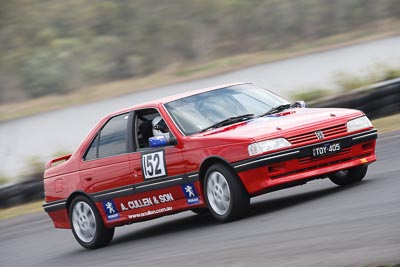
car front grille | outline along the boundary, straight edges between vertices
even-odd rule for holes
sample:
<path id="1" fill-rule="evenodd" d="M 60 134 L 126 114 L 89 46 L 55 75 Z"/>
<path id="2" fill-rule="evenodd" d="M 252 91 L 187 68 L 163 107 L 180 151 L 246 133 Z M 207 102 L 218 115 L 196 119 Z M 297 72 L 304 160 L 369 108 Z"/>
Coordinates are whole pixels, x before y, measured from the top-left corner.
<path id="1" fill-rule="evenodd" d="M 319 140 L 316 135 L 314 131 L 303 134 L 297 135 L 290 137 L 286 139 L 293 145 L 306 143 L 310 143 L 314 141 L 318 141 Z M 339 135 L 347 132 L 347 129 L 345 124 L 341 124 L 339 125 L 338 125 L 322 129 L 318 129 L 315 131 L 322 131 L 325 138 L 325 139 L 338 136 Z"/>

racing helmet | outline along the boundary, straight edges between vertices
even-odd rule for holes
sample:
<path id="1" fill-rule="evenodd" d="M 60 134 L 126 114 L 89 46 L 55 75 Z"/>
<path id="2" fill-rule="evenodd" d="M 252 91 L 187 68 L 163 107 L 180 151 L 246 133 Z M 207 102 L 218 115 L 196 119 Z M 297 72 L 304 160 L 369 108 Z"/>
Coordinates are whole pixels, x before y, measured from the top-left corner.
<path id="1" fill-rule="evenodd" d="M 153 128 L 152 131 L 154 136 L 164 136 L 168 141 L 170 138 L 170 136 L 169 129 L 165 122 L 162 118 L 161 116 L 157 116 L 153 118 L 152 123 Z"/>

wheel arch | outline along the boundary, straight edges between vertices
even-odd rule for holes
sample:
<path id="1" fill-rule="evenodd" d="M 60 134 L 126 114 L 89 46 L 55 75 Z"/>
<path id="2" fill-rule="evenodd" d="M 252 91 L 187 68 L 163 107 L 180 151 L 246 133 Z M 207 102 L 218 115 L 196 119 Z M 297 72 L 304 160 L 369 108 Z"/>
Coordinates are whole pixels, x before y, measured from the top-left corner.
<path id="1" fill-rule="evenodd" d="M 83 196 L 87 198 L 96 206 L 96 204 L 94 200 L 90 195 L 83 191 L 79 190 L 78 191 L 74 191 L 68 198 L 66 204 L 66 208 L 69 215 L 70 206 L 74 198 L 76 198 L 78 196 Z"/>
<path id="2" fill-rule="evenodd" d="M 205 175 L 207 171 L 207 170 L 211 165 L 220 163 L 221 164 L 225 165 L 227 167 L 234 173 L 235 173 L 238 179 L 242 184 L 243 186 L 243 183 L 237 174 L 237 173 L 235 170 L 228 161 L 223 158 L 219 156 L 209 156 L 211 157 L 207 157 L 201 164 L 199 170 L 199 179 L 201 184 L 203 185 L 205 179 Z"/>

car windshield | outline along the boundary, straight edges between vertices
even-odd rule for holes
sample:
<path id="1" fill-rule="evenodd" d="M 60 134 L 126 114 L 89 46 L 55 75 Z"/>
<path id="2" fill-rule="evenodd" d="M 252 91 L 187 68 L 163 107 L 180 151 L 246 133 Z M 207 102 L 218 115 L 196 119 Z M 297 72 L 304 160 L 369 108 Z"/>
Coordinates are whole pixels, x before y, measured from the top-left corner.
<path id="1" fill-rule="evenodd" d="M 289 102 L 267 90 L 255 86 L 251 84 L 242 84 L 210 91 L 179 99 L 165 104 L 166 108 L 183 134 L 189 135 L 201 132 L 211 128 L 221 122 L 230 118 L 250 119 L 253 116 L 246 116 L 244 115 L 254 114 L 254 116 L 261 116 L 273 108 L 282 105 L 288 104 Z M 236 120 L 231 120 L 233 124 Z"/>

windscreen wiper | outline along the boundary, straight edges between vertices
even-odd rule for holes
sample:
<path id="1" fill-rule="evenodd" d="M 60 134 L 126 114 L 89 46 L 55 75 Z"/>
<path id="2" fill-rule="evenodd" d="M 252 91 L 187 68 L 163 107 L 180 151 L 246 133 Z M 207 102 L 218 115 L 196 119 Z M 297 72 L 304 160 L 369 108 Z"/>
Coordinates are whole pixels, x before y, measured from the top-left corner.
<path id="1" fill-rule="evenodd" d="M 254 117 L 254 114 L 245 114 L 238 116 L 230 117 L 219 122 L 213 124 L 201 130 L 200 133 L 207 131 L 207 130 L 216 128 L 231 124 L 249 119 Z"/>
<path id="2" fill-rule="evenodd" d="M 291 104 L 282 104 L 284 105 L 280 105 L 272 108 L 267 112 L 261 115 L 260 116 L 260 117 L 269 115 L 281 112 L 282 111 L 293 107 L 293 105 Z"/>

